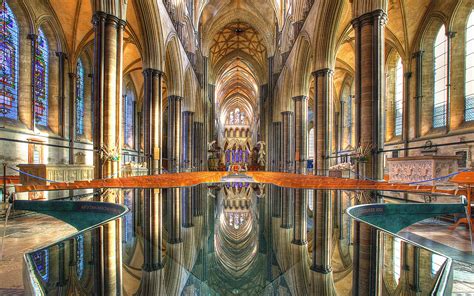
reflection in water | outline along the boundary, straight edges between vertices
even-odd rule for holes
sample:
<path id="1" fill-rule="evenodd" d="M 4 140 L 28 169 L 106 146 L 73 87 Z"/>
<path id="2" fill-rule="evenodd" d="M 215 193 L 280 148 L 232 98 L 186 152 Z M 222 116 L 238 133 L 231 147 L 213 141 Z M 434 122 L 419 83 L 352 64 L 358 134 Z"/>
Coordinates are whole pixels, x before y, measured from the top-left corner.
<path id="1" fill-rule="evenodd" d="M 429 294 L 437 278 L 438 271 L 444 262 L 444 257 L 435 257 L 429 252 L 352 222 L 345 213 L 346 208 L 355 204 L 374 200 L 371 195 L 338 191 L 319 191 L 284 188 L 262 184 L 231 183 L 223 185 L 201 185 L 189 188 L 104 190 L 100 200 L 125 204 L 131 210 L 123 218 L 63 241 L 51 247 L 36 252 L 31 255 L 37 280 L 46 294 L 81 295 L 234 295 L 348 295 L 359 285 L 371 285 L 376 293 L 386 295 L 411 293 L 416 290 L 419 295 Z M 354 269 L 367 270 L 366 274 L 353 274 Z M 375 243 L 367 245 L 367 239 Z"/>

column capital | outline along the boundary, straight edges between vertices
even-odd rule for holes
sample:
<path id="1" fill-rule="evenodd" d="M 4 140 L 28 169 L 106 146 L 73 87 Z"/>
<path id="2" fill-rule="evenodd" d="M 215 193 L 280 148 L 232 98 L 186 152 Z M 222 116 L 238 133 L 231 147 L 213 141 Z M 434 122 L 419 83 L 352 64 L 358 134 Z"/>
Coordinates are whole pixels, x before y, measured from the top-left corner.
<path id="1" fill-rule="evenodd" d="M 308 96 L 302 95 L 298 96 L 296 96 L 292 98 L 293 100 L 298 101 L 303 101 L 308 99 Z"/>
<path id="2" fill-rule="evenodd" d="M 420 51 L 415 52 L 412 54 L 412 58 L 420 58 L 422 57 L 424 52 L 423 50 L 418 50 Z"/>
<path id="3" fill-rule="evenodd" d="M 68 56 L 66 53 L 62 52 L 58 52 L 60 51 L 56 52 L 56 56 L 61 59 L 62 58 L 63 58 L 67 59 L 68 57 Z"/>
<path id="4" fill-rule="evenodd" d="M 36 40 L 38 37 L 38 35 L 36 34 L 28 34 L 27 37 L 27 39 L 34 41 L 36 41 Z"/>
<path id="5" fill-rule="evenodd" d="M 176 95 L 171 95 L 167 97 L 168 102 L 169 101 L 171 100 L 180 101 L 184 99 L 183 97 Z"/>
<path id="6" fill-rule="evenodd" d="M 294 112 L 292 111 L 282 111 L 281 114 L 284 115 L 293 115 Z"/>
<path id="7" fill-rule="evenodd" d="M 330 267 L 326 267 L 319 265 L 314 265 L 310 267 L 311 270 L 316 272 L 324 274 L 328 274 L 328 273 L 332 272 L 332 268 Z"/>
<path id="8" fill-rule="evenodd" d="M 332 69 L 328 68 L 322 68 L 324 69 L 320 69 L 313 72 L 312 73 L 313 76 L 316 77 L 330 75 L 331 75 L 335 72 Z"/>
<path id="9" fill-rule="evenodd" d="M 77 74 L 75 73 L 70 72 L 69 74 L 68 72 L 69 77 L 72 79 L 76 79 L 77 78 Z"/>
<path id="10" fill-rule="evenodd" d="M 194 115 L 195 112 L 193 111 L 182 111 L 183 115 Z"/>
<path id="11" fill-rule="evenodd" d="M 151 68 L 147 68 L 142 71 L 142 72 L 146 77 L 147 75 L 154 76 L 161 76 L 163 75 L 163 71 L 156 69 Z"/>
<path id="12" fill-rule="evenodd" d="M 355 18 L 351 21 L 351 23 L 354 28 L 359 27 L 366 25 L 373 25 L 375 22 L 384 27 L 387 21 L 387 15 L 385 11 L 381 9 L 377 9 L 377 10 L 372 11 L 361 15 Z"/>
<path id="13" fill-rule="evenodd" d="M 446 34 L 447 37 L 450 38 L 450 39 L 455 37 L 457 33 L 457 32 L 452 31 L 448 31 Z"/>
<path id="14" fill-rule="evenodd" d="M 407 78 L 411 78 L 412 76 L 412 72 L 406 72 L 405 74 L 404 72 L 404 77 Z"/>

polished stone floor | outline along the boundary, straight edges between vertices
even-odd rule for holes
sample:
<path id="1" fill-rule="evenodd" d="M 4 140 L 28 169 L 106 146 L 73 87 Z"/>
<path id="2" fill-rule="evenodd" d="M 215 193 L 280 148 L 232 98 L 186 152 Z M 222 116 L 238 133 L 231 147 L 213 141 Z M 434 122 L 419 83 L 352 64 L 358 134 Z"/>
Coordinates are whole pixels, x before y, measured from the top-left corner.
<path id="1" fill-rule="evenodd" d="M 4 242 L 3 257 L 0 261 L 0 295 L 23 295 L 24 286 L 23 285 L 23 257 L 25 253 L 32 250 L 55 242 L 62 238 L 77 232 L 73 227 L 63 222 L 48 216 L 36 214 L 31 214 L 14 218 L 9 221 Z M 1 221 L 0 228 L 0 236 L 3 235 L 4 228 L 4 221 Z"/>

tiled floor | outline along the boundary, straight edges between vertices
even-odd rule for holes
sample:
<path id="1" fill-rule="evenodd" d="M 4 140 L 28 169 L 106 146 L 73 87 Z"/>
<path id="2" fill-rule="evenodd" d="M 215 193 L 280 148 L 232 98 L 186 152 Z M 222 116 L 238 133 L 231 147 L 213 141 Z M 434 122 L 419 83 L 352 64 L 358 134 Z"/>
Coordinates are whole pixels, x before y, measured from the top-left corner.
<path id="1" fill-rule="evenodd" d="M 75 232 L 76 231 L 72 226 L 48 216 L 35 214 L 19 217 L 9 221 L 4 242 L 3 257 L 0 261 L 0 295 L 23 295 L 23 280 L 22 276 L 23 264 L 23 255 L 29 251 L 54 242 Z M 0 221 L 0 245 L 4 227 L 4 221 Z"/>

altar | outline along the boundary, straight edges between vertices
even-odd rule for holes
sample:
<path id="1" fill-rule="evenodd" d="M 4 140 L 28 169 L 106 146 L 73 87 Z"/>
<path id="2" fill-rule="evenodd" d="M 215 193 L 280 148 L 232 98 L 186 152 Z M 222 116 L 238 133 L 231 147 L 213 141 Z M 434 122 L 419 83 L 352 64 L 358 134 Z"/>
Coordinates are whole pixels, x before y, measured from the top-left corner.
<path id="1" fill-rule="evenodd" d="M 74 165 L 64 164 L 19 164 L 17 167 L 22 171 L 35 176 L 45 179 L 58 182 L 71 182 L 85 180 L 92 180 L 94 177 L 94 166 L 79 164 Z M 20 173 L 20 183 L 23 185 L 49 185 L 50 182 L 43 180 L 24 174 Z"/>
<path id="2" fill-rule="evenodd" d="M 458 156 L 428 155 L 430 156 L 413 156 L 397 158 L 391 158 L 387 159 L 389 174 L 389 182 L 394 183 L 408 183 L 434 179 L 445 176 L 458 171 Z M 445 185 L 449 184 L 447 177 L 446 179 L 434 180 L 420 184 L 422 185 Z"/>

